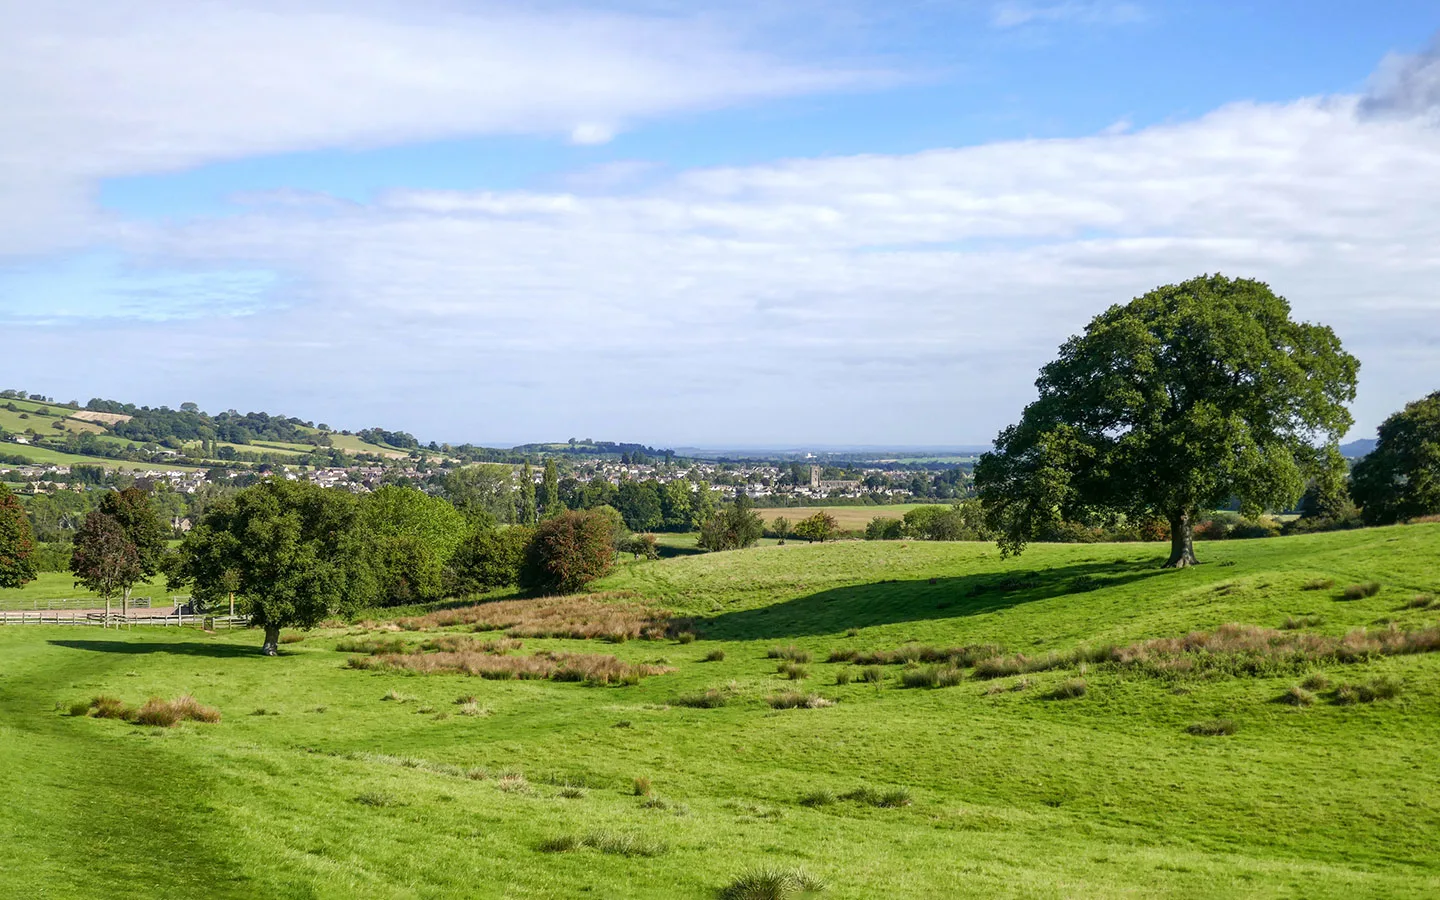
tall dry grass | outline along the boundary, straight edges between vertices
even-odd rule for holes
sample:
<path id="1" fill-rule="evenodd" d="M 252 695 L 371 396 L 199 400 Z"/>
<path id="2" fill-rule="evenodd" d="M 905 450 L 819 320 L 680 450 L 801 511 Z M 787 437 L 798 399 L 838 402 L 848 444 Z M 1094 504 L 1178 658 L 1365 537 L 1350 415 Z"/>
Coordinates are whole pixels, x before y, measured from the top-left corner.
<path id="1" fill-rule="evenodd" d="M 439 611 L 422 616 L 399 620 L 406 630 L 427 630 L 464 625 L 472 626 L 477 631 L 503 630 L 512 637 L 594 639 L 617 641 L 632 639 L 662 640 L 673 631 L 682 629 L 682 624 L 672 620 L 669 612 L 649 606 L 631 592 L 605 592 L 593 594 L 499 601 Z"/>
<path id="2" fill-rule="evenodd" d="M 600 684 L 636 684 L 642 677 L 672 672 L 671 666 L 626 663 L 611 655 L 546 652 L 527 656 L 510 656 L 472 650 L 425 653 L 388 654 L 352 658 L 348 664 L 351 668 L 367 670 L 401 670 L 425 674 L 442 673 L 457 673 L 498 680 L 524 679 L 581 682 Z"/>

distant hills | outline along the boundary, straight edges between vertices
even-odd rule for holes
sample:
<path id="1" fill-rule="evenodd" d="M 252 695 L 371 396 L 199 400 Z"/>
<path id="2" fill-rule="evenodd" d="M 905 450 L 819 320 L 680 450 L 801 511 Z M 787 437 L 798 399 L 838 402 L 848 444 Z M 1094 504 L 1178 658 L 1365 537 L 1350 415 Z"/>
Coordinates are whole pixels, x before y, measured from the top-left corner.
<path id="1" fill-rule="evenodd" d="M 1375 439 L 1360 439 L 1340 445 L 1338 449 L 1345 458 L 1356 459 L 1367 455 L 1375 449 L 1377 443 Z"/>

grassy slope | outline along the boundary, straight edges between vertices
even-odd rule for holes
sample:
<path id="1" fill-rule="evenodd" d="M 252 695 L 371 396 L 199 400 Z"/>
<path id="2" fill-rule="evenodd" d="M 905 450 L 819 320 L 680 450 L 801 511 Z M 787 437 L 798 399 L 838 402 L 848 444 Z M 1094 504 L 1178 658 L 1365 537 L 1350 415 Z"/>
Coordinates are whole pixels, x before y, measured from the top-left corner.
<path id="1" fill-rule="evenodd" d="M 911 639 L 944 644 L 995 640 L 1027 653 L 1092 641 L 1171 635 L 1232 620 L 1273 626 L 1288 614 L 1322 614 L 1329 634 L 1388 617 L 1406 625 L 1435 620 L 1435 611 L 1397 611 L 1409 595 L 1437 589 L 1440 525 L 1201 546 L 1200 569 L 1159 573 L 1157 545 L 1034 546 L 1021 560 L 1002 561 L 991 546 L 907 543 L 798 545 L 625 565 L 602 586 L 637 591 L 699 618 L 707 639 L 691 644 L 527 641 L 527 647 L 610 652 L 635 661 L 666 658 L 678 671 L 625 688 L 346 671 L 329 632 L 311 636 L 278 661 L 251 656 L 255 633 L 214 637 L 144 628 L 125 634 L 34 628 L 0 630 L 0 766 L 26 780 L 0 809 L 0 833 L 10 848 L 0 887 L 48 884 L 52 896 L 240 894 L 325 897 L 562 896 L 708 897 L 748 864 L 800 865 L 830 881 L 829 897 L 1210 895 L 1433 896 L 1440 888 L 1440 765 L 1440 656 L 1397 658 L 1331 670 L 1337 680 L 1395 674 L 1406 683 L 1402 698 L 1372 705 L 1295 709 L 1271 702 L 1294 678 L 1188 680 L 1179 685 L 1092 668 L 1088 697 L 1062 702 L 1042 699 L 1043 686 L 1075 673 L 1045 673 L 1031 690 L 988 696 L 978 681 L 933 691 L 900 689 L 890 666 L 884 686 L 832 684 L 839 665 L 814 663 L 806 687 L 842 701 L 831 709 L 771 712 L 761 699 L 784 688 L 764 650 L 791 641 L 823 657 L 831 647 L 890 648 Z M 131 701 L 188 691 L 225 711 L 224 723 L 153 733 L 116 722 L 66 718 L 51 708 L 104 691 Z M 356 749 L 524 772 L 537 785 L 531 794 L 501 793 L 494 783 L 330 755 Z M 601 828 L 668 841 L 671 852 L 651 859 L 534 850 L 540 839 Z M 798 798 L 820 787 L 842 792 L 864 784 L 911 791 L 910 808 L 801 807 Z M 1350 603 L 1300 586 L 1315 577 L 1384 583 L 1378 596 Z M 735 682 L 740 699 L 714 711 L 668 706 L 677 695 Z M 688 813 L 643 809 L 627 788 L 641 774 Z M 1241 725 L 1231 738 L 1186 735 L 1186 724 L 1222 714 Z M 459 694 L 476 694 L 493 716 L 434 718 Z M 564 799 L 540 780 L 550 772 L 593 785 L 585 799 Z M 353 801 L 363 790 L 390 794 L 398 805 L 375 808 Z M 381 702 L 391 688 L 418 697 L 417 703 Z M 1007 592 L 994 583 L 1005 575 L 1031 585 Z M 727 650 L 725 662 L 700 662 L 715 647 Z M 178 841 L 186 863 L 170 865 Z"/>

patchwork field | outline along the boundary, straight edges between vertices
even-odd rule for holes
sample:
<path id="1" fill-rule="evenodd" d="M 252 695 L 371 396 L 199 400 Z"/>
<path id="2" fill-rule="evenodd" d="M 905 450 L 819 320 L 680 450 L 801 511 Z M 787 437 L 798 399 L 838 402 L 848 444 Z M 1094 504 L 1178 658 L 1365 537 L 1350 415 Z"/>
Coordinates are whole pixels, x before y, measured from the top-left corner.
<path id="1" fill-rule="evenodd" d="M 259 658 L 257 632 L 0 628 L 0 763 L 13 785 L 0 809 L 0 888 L 49 897 L 714 897 L 746 872 L 800 869 L 832 898 L 1211 896 L 1429 897 L 1440 892 L 1440 643 L 1436 636 L 1440 524 L 1202 545 L 1199 569 L 1159 571 L 1160 545 L 1043 545 L 1004 561 L 991 545 L 902 542 L 779 546 L 624 564 L 588 597 L 440 609 L 412 621 L 371 620 L 290 637 L 278 659 Z M 167 728 L 95 716 L 89 701 L 104 694 L 128 706 L 189 693 L 221 717 Z"/>

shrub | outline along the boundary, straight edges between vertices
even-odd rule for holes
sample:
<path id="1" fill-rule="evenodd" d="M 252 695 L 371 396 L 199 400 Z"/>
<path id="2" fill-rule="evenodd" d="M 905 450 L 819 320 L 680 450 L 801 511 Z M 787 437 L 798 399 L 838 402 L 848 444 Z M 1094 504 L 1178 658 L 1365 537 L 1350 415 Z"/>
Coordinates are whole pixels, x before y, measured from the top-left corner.
<path id="1" fill-rule="evenodd" d="M 773 659 L 782 659 L 804 664 L 812 662 L 811 652 L 803 650 L 792 644 L 786 647 L 772 647 L 767 653 L 767 657 Z"/>
<path id="2" fill-rule="evenodd" d="M 762 868 L 750 870 L 740 875 L 720 892 L 720 900 L 785 900 L 798 894 L 819 892 L 824 890 L 824 883 L 810 876 L 802 870 L 782 870 Z"/>
<path id="3" fill-rule="evenodd" d="M 1301 589 L 1305 591 L 1326 590 L 1330 589 L 1334 584 L 1333 579 L 1325 578 L 1320 579 L 1313 579 L 1306 582 L 1302 585 Z"/>
<path id="4" fill-rule="evenodd" d="M 835 701 L 815 694 L 808 695 L 795 691 L 791 691 L 767 698 L 767 702 L 773 709 L 795 709 L 800 708 L 813 709 L 829 707 L 834 705 Z"/>
<path id="5" fill-rule="evenodd" d="M 1237 729 L 1235 723 L 1229 719 L 1217 718 L 1192 724 L 1185 729 L 1189 734 L 1201 736 L 1222 736 L 1233 735 Z"/>
<path id="6" fill-rule="evenodd" d="M 901 519 L 892 517 L 876 516 L 866 525 L 865 536 L 867 540 L 901 540 L 904 536 L 904 524 Z"/>
<path id="7" fill-rule="evenodd" d="M 702 661 L 707 662 L 717 662 L 724 661 L 726 657 L 726 652 L 722 649 L 715 649 L 708 652 Z"/>
<path id="8" fill-rule="evenodd" d="M 455 595 L 469 595 L 518 584 L 527 544 L 532 536 L 532 530 L 523 526 L 512 526 L 505 528 L 481 528 L 464 538 L 450 557 L 445 570 L 447 588 Z"/>
<path id="9" fill-rule="evenodd" d="M 1072 678 L 1061 682 L 1048 693 L 1048 698 L 1056 700 L 1080 698 L 1086 695 L 1088 688 L 1086 681 L 1082 678 Z"/>
<path id="10" fill-rule="evenodd" d="M 1280 702 L 1299 707 L 1307 707 L 1313 704 L 1315 696 L 1312 692 L 1298 685 L 1294 685 L 1278 698 Z"/>
<path id="11" fill-rule="evenodd" d="M 611 526 L 605 517 L 592 511 L 567 511 L 542 523 L 527 543 L 519 577 L 520 585 L 530 590 L 545 593 L 567 593 L 576 591 L 609 572 L 613 561 Z"/>
<path id="12" fill-rule="evenodd" d="M 809 671 L 807 667 L 798 663 L 786 661 L 780 664 L 777 669 L 778 673 L 783 675 L 790 680 L 801 680 L 809 677 Z"/>
<path id="13" fill-rule="evenodd" d="M 642 534 L 635 534 L 622 541 L 617 549 L 621 552 L 629 552 L 633 557 L 654 560 L 659 558 L 658 540 L 654 534 L 644 533 Z"/>
<path id="14" fill-rule="evenodd" d="M 1342 593 L 1343 600 L 1357 600 L 1371 597 L 1377 594 L 1381 589 L 1380 583 L 1371 581 L 1363 584 L 1356 584 L 1348 586 Z"/>

